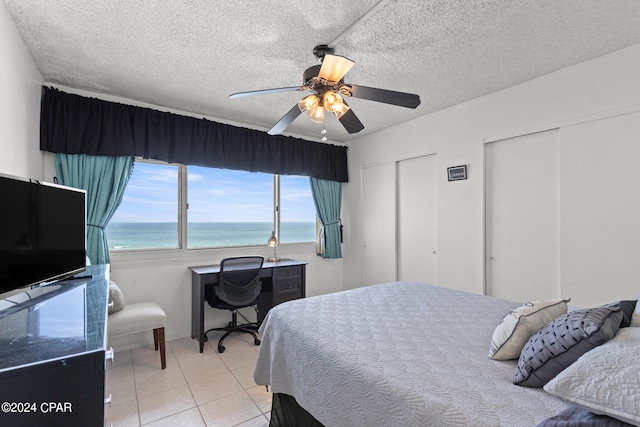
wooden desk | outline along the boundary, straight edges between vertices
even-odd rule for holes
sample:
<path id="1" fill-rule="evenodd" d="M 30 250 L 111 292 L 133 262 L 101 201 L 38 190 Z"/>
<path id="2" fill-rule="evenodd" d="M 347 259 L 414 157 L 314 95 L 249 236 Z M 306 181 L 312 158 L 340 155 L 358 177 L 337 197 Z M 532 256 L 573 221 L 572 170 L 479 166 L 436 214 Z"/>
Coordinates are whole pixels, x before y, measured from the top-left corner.
<path id="1" fill-rule="evenodd" d="M 305 297 L 306 292 L 305 279 L 306 262 L 289 259 L 283 259 L 277 262 L 264 262 L 260 275 L 262 282 L 262 289 L 258 304 L 258 323 L 262 322 L 267 312 L 274 306 L 287 301 Z M 205 285 L 217 285 L 220 269 L 220 265 L 210 265 L 208 266 L 197 266 L 189 267 L 192 273 L 192 313 L 191 336 L 198 339 L 200 352 L 203 352 L 205 337 L 204 319 Z"/>

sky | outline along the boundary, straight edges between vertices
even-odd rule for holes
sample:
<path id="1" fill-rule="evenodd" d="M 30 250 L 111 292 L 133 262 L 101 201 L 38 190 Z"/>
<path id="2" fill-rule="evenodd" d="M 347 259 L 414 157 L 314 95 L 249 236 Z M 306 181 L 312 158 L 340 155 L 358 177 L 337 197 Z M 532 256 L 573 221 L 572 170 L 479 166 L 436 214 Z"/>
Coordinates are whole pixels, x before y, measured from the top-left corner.
<path id="1" fill-rule="evenodd" d="M 273 222 L 273 174 L 188 166 L 188 214 L 190 222 Z M 123 200 L 118 210 L 110 222 L 177 222 L 178 208 L 178 166 L 136 162 L 133 174 L 129 181 Z M 315 211 L 308 177 L 281 176 L 281 222 L 315 222 Z"/>

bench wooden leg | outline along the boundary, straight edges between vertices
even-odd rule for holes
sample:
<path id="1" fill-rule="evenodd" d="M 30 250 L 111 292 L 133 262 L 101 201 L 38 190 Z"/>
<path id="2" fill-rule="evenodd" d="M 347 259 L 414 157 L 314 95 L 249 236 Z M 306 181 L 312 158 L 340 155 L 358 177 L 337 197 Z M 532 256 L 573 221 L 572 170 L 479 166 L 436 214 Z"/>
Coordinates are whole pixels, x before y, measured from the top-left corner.
<path id="1" fill-rule="evenodd" d="M 162 369 L 166 369 L 166 359 L 165 340 L 164 327 L 160 327 L 162 328 L 157 328 L 153 330 L 154 334 L 154 344 L 155 350 L 160 349 L 161 363 Z"/>

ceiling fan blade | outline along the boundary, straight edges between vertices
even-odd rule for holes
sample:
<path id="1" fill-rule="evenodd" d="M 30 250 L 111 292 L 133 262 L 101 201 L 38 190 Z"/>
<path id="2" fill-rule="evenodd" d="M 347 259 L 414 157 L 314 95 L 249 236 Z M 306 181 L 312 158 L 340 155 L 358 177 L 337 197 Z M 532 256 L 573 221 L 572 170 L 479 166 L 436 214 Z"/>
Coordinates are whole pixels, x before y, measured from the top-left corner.
<path id="1" fill-rule="evenodd" d="M 254 91 L 240 92 L 229 95 L 229 98 L 238 98 L 263 94 L 282 92 L 295 91 L 300 91 L 305 90 L 305 87 L 296 86 L 294 87 L 286 87 L 269 89 L 259 90 Z"/>
<path id="2" fill-rule="evenodd" d="M 301 113 L 301 111 L 296 103 L 293 108 L 274 125 L 267 133 L 270 135 L 274 135 L 281 134 Z"/>
<path id="3" fill-rule="evenodd" d="M 318 77 L 334 82 L 340 82 L 344 76 L 355 64 L 355 62 L 341 56 L 326 54 L 323 59 L 321 68 L 319 72 Z"/>
<path id="4" fill-rule="evenodd" d="M 354 110 L 350 109 L 346 112 L 338 119 L 339 121 L 347 131 L 350 134 L 356 133 L 364 129 L 364 125 L 360 121 L 353 111 Z"/>
<path id="5" fill-rule="evenodd" d="M 415 109 L 421 103 L 419 95 L 376 88 L 347 84 L 349 85 L 342 85 L 340 92 L 341 94 L 358 98 L 363 99 Z M 342 90 L 345 89 L 347 93 Z"/>

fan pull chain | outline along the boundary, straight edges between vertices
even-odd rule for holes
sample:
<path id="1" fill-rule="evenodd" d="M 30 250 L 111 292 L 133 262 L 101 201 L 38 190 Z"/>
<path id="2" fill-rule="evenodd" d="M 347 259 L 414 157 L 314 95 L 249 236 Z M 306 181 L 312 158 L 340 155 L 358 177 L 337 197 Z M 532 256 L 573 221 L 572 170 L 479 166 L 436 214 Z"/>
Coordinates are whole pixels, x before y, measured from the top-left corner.
<path id="1" fill-rule="evenodd" d="M 321 131 L 322 136 L 321 140 L 322 142 L 326 142 L 327 140 L 326 134 L 327 132 L 325 128 L 325 122 L 323 118 L 323 127 Z"/>

